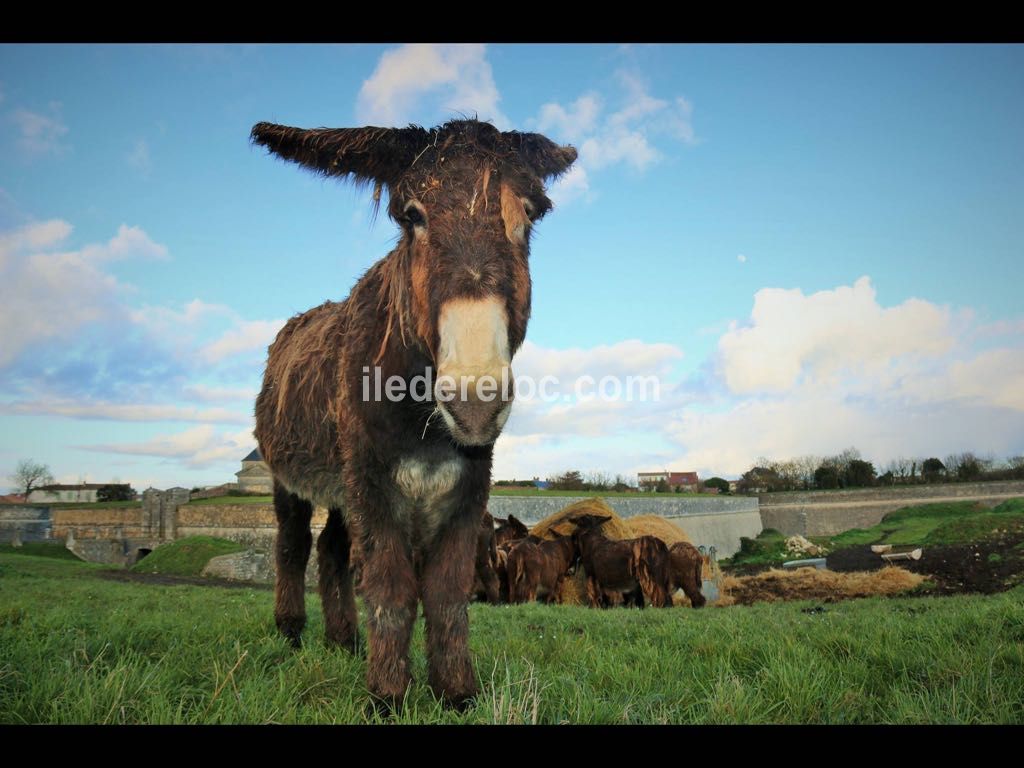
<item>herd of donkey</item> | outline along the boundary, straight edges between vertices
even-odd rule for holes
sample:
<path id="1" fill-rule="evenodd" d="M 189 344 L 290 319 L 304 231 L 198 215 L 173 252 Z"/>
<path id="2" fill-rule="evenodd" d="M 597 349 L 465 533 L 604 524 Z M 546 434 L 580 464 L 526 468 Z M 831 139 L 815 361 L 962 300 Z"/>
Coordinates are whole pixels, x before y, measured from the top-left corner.
<path id="1" fill-rule="evenodd" d="M 589 513 L 565 516 L 560 521 L 568 533 L 557 533 L 553 527 L 547 529 L 555 538 L 546 539 L 530 532 L 526 525 L 511 515 L 507 519 L 495 518 L 485 512 L 477 540 L 475 598 L 492 604 L 532 602 L 539 599 L 547 603 L 563 602 L 565 580 L 582 568 L 585 587 L 585 603 L 592 607 L 629 606 L 644 607 L 645 601 L 656 607 L 673 607 L 673 593 L 681 588 L 694 608 L 704 607 L 706 601 L 701 591 L 704 558 L 694 545 L 684 540 L 669 544 L 657 536 L 646 535 L 620 540 L 608 538 L 601 530 L 613 517 Z"/>

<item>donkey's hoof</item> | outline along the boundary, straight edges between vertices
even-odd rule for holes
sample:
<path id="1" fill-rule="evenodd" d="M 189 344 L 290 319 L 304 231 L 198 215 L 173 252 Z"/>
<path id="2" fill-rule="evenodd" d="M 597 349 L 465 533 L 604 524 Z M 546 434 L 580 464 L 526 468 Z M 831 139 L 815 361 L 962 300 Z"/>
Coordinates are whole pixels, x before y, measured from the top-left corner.
<path id="1" fill-rule="evenodd" d="M 292 648 L 297 649 L 301 648 L 302 644 L 301 636 L 305 623 L 305 619 L 278 619 L 276 623 L 279 630 L 283 637 L 288 641 Z"/>

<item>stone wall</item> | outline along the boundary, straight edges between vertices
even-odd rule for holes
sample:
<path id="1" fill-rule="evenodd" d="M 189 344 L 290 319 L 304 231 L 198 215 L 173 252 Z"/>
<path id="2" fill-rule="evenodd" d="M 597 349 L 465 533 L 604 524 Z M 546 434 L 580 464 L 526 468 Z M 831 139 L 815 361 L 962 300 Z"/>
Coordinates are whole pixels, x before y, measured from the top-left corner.
<path id="1" fill-rule="evenodd" d="M 957 483 L 889 488 L 773 493 L 758 496 L 763 527 L 776 529 L 786 535 L 831 536 L 850 529 L 871 527 L 879 523 L 886 514 L 904 507 L 948 501 L 977 501 L 994 505 L 1008 498 L 1024 497 L 1024 482 L 1009 481 L 985 483 Z"/>
<path id="2" fill-rule="evenodd" d="M 5 504 L 0 506 L 0 543 L 10 543 L 16 536 L 22 542 L 47 540 L 51 538 L 51 529 L 50 510 L 48 506 L 42 505 Z"/>
<path id="3" fill-rule="evenodd" d="M 272 504 L 229 504 L 205 505 L 189 504 L 177 508 L 177 538 L 200 535 L 223 538 L 239 542 L 247 546 L 264 549 L 271 549 L 277 533 L 276 518 Z M 326 509 L 315 508 L 311 523 L 314 539 L 327 523 Z"/>

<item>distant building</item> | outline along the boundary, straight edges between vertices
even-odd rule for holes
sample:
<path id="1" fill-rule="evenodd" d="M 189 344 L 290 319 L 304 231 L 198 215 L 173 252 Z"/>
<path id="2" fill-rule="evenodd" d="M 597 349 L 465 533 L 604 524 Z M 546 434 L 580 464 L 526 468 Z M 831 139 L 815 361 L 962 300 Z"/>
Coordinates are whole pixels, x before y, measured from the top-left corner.
<path id="1" fill-rule="evenodd" d="M 242 460 L 242 469 L 235 473 L 237 480 L 238 490 L 249 493 L 272 493 L 272 476 L 257 447 Z"/>
<path id="2" fill-rule="evenodd" d="M 24 494 L 10 494 L 8 495 L 0 495 L 0 503 L 6 504 L 13 503 L 26 503 L 26 498 Z"/>
<path id="3" fill-rule="evenodd" d="M 98 491 L 102 488 L 110 486 L 119 488 L 130 489 L 130 484 L 98 483 L 82 483 L 80 484 L 53 484 L 40 487 L 32 490 L 27 499 L 28 503 L 94 503 L 98 501 Z"/>
<path id="4" fill-rule="evenodd" d="M 684 491 L 697 491 L 699 479 L 696 472 L 674 472 L 665 470 L 658 472 L 638 472 L 638 484 L 640 488 L 651 486 L 652 487 L 663 481 L 674 491 L 677 487 Z"/>

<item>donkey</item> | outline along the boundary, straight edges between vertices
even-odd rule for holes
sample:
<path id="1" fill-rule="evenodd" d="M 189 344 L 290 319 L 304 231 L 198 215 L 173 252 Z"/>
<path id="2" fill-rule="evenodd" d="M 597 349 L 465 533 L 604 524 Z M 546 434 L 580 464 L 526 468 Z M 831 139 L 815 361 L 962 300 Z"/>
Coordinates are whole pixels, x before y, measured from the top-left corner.
<path id="1" fill-rule="evenodd" d="M 500 603 L 500 584 L 497 572 L 498 564 L 498 552 L 495 541 L 495 524 L 494 519 L 489 513 L 485 511 L 477 534 L 476 549 L 475 572 L 473 590 L 473 596 L 478 600 L 484 600 L 493 605 Z"/>
<path id="2" fill-rule="evenodd" d="M 496 545 L 500 548 L 508 545 L 512 545 L 519 540 L 525 538 L 529 535 L 529 530 L 527 526 L 512 515 L 505 519 L 499 518 L 494 518 L 496 524 L 495 535 L 495 539 Z"/>
<path id="3" fill-rule="evenodd" d="M 472 588 L 477 534 L 488 499 L 494 442 L 506 422 L 513 399 L 510 362 L 523 341 L 530 312 L 529 242 L 533 225 L 552 208 L 543 183 L 569 169 L 578 152 L 535 133 L 502 132 L 484 121 L 454 120 L 439 127 L 304 129 L 259 122 L 252 130 L 251 141 L 317 173 L 373 185 L 376 204 L 387 191 L 387 213 L 402 229 L 397 246 L 363 275 L 343 302 L 329 302 L 290 319 L 270 346 L 262 389 L 257 398 L 255 436 L 274 481 L 274 504 L 277 521 L 275 611 L 276 627 L 297 647 L 306 621 L 303 575 L 312 544 L 310 522 L 314 503 L 328 509 L 327 524 L 318 540 L 319 580 L 327 642 L 354 650 L 358 647 L 357 618 L 350 568 L 350 549 L 362 564 L 361 592 L 368 614 L 367 686 L 374 700 L 386 709 L 397 706 L 410 684 L 409 646 L 419 600 L 425 615 L 429 686 L 447 704 L 463 710 L 478 690 L 468 648 L 468 597 Z M 369 394 L 373 367 L 389 383 L 387 400 Z M 392 380 L 410 391 L 404 399 L 393 396 Z"/>
<path id="4" fill-rule="evenodd" d="M 564 580 L 578 560 L 576 540 L 571 536 L 561 536 L 552 540 L 542 540 L 530 536 L 516 543 L 507 556 L 507 577 L 510 603 L 532 602 L 542 596 L 549 605 L 557 601 Z"/>
<path id="5" fill-rule="evenodd" d="M 652 536 L 643 536 L 634 539 L 619 541 L 608 540 L 599 529 L 611 517 L 587 514 L 573 519 L 577 526 L 573 534 L 578 546 L 581 565 L 586 573 L 588 599 L 592 607 L 609 606 L 608 592 L 622 593 L 625 604 L 634 603 L 643 609 L 645 596 L 656 607 L 672 607 L 671 584 L 672 579 L 668 549 L 664 542 Z"/>
<path id="6" fill-rule="evenodd" d="M 695 609 L 703 607 L 706 603 L 706 599 L 701 591 L 702 580 L 703 558 L 698 549 L 688 542 L 678 542 L 669 547 L 669 553 L 672 575 L 672 592 L 681 588 L 690 600 L 691 606 Z"/>

